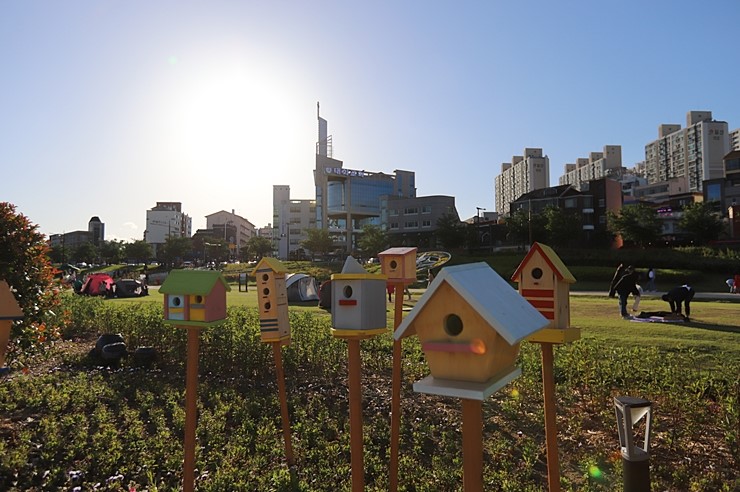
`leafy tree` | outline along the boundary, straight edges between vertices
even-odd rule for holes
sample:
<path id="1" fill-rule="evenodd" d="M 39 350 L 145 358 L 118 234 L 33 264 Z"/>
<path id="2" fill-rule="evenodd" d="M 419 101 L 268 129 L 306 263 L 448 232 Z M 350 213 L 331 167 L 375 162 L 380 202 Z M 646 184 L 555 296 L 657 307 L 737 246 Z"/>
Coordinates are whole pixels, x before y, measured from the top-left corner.
<path id="1" fill-rule="evenodd" d="M 678 223 L 679 227 L 692 236 L 695 243 L 699 245 L 718 239 L 724 228 L 722 221 L 712 210 L 712 204 L 709 202 L 695 202 L 683 207 L 683 213 Z"/>
<path id="2" fill-rule="evenodd" d="M 436 233 L 442 247 L 449 249 L 454 249 L 462 247 L 466 242 L 468 238 L 467 230 L 464 223 L 460 221 L 458 217 L 454 214 L 444 214 L 438 218 L 436 224 L 437 228 Z"/>
<path id="3" fill-rule="evenodd" d="M 56 263 L 68 263 L 70 260 L 70 254 L 69 250 L 64 248 L 60 244 L 51 248 L 49 252 L 49 256 L 51 260 Z"/>
<path id="4" fill-rule="evenodd" d="M 389 240 L 387 233 L 378 226 L 369 224 L 363 227 L 358 241 L 358 245 L 364 256 L 368 258 L 375 257 L 381 252 L 388 248 Z"/>
<path id="5" fill-rule="evenodd" d="M 177 236 L 168 236 L 166 239 L 163 249 L 163 257 L 166 262 L 171 265 L 175 265 L 176 262 L 180 261 L 191 252 L 192 246 L 190 238 Z"/>
<path id="6" fill-rule="evenodd" d="M 85 262 L 89 264 L 94 263 L 98 257 L 98 250 L 95 245 L 89 242 L 84 242 L 79 245 L 74 251 L 72 255 L 73 261 L 78 262 Z"/>
<path id="7" fill-rule="evenodd" d="M 65 323 L 64 315 L 59 308 L 60 301 L 58 292 L 53 283 L 53 272 L 48 255 L 49 249 L 43 235 L 37 231 L 37 225 L 32 224 L 26 216 L 16 212 L 16 206 L 6 202 L 0 202 L 0 278 L 8 283 L 24 313 L 25 318 L 13 323 L 11 331 L 11 346 L 8 352 L 10 359 L 16 350 L 42 348 L 58 336 Z"/>
<path id="8" fill-rule="evenodd" d="M 242 249 L 248 254 L 248 259 L 252 259 L 258 261 L 272 252 L 273 247 L 272 242 L 269 238 L 261 236 L 252 236 L 247 242 L 246 248 Z"/>
<path id="9" fill-rule="evenodd" d="M 627 241 L 643 247 L 655 242 L 659 238 L 661 231 L 661 224 L 655 209 L 644 203 L 622 207 L 619 213 L 607 212 L 608 221 L 607 225 L 610 232 L 617 235 L 621 235 L 624 241 Z"/>
<path id="10" fill-rule="evenodd" d="M 549 243 L 554 246 L 568 246 L 574 242 L 579 241 L 582 237 L 582 224 L 580 218 L 577 214 L 567 211 L 561 208 L 551 206 L 546 208 L 543 213 Z"/>
<path id="11" fill-rule="evenodd" d="M 128 260 L 136 262 L 145 262 L 152 257 L 152 249 L 150 244 L 143 240 L 138 240 L 131 243 L 126 243 L 123 248 L 124 254 Z"/>
<path id="12" fill-rule="evenodd" d="M 329 253 L 333 250 L 333 241 L 328 231 L 323 229 L 306 229 L 305 232 L 308 237 L 300 242 L 300 245 L 311 252 L 312 260 L 317 254 L 321 255 L 325 255 Z"/>
<path id="13" fill-rule="evenodd" d="M 547 243 L 549 240 L 549 236 L 547 228 L 547 217 L 544 213 L 532 212 L 530 216 L 529 210 L 520 209 L 511 214 L 506 220 L 506 224 L 508 231 L 508 240 L 517 242 L 522 245 L 528 245 L 536 241 Z"/>
<path id="14" fill-rule="evenodd" d="M 100 249 L 100 256 L 102 260 L 109 264 L 117 263 L 121 262 L 121 258 L 124 244 L 123 241 L 113 240 L 105 241 L 101 244 Z"/>

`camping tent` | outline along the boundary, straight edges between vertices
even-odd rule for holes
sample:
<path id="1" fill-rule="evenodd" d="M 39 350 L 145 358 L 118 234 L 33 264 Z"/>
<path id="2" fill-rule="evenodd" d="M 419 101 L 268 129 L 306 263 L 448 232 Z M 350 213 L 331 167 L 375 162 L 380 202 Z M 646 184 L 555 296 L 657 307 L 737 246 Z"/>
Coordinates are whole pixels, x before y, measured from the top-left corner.
<path id="1" fill-rule="evenodd" d="M 115 295 L 120 298 L 129 297 L 136 297 L 148 295 L 148 289 L 146 285 L 139 280 L 131 279 L 121 279 L 115 282 Z"/>
<path id="2" fill-rule="evenodd" d="M 286 277 L 287 297 L 289 302 L 294 302 L 315 301 L 319 300 L 317 284 L 314 278 L 306 274 L 296 273 L 298 274 L 288 274 Z"/>
<path id="3" fill-rule="evenodd" d="M 87 277 L 79 293 L 89 295 L 99 295 L 112 296 L 114 280 L 110 275 L 103 273 L 95 273 L 87 276 Z"/>

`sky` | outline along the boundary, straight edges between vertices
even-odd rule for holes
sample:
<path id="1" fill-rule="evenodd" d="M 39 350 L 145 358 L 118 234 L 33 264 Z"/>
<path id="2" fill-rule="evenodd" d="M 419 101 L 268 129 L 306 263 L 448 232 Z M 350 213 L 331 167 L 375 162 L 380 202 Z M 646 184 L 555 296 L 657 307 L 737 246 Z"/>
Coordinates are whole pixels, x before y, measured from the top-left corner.
<path id="1" fill-rule="evenodd" d="M 272 221 L 272 185 L 290 185 L 292 199 L 314 199 L 313 172 L 317 135 L 316 102 L 333 138 L 333 154 L 346 168 L 389 173 L 399 168 L 416 172 L 417 195 L 453 195 L 461 218 L 475 216 L 477 207 L 494 210 L 494 180 L 504 163 L 528 147 L 541 148 L 549 158 L 551 185 L 556 185 L 565 165 L 609 145 L 622 145 L 623 165 L 630 167 L 644 159 L 644 145 L 656 139 L 658 124 L 684 122 L 688 110 L 709 110 L 731 130 L 740 127 L 738 36 L 740 2 L 729 0 L 701 3 L 680 0 L 560 1 L 301 1 L 0 0 L 0 201 L 10 202 L 46 235 L 85 229 L 90 218 L 97 215 L 106 226 L 106 239 L 142 240 L 147 211 L 159 201 L 177 201 L 193 220 L 193 230 L 206 227 L 205 215 L 231 209 L 260 228 Z"/>

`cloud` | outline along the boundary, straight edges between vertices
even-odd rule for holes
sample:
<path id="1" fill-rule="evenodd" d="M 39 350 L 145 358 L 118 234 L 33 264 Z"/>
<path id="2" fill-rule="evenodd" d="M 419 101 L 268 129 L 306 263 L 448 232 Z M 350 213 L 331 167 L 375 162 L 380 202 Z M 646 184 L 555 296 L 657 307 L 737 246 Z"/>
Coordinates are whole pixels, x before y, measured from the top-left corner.
<path id="1" fill-rule="evenodd" d="M 134 231 L 138 230 L 138 226 L 134 223 L 129 221 L 130 222 L 127 222 L 123 223 L 123 227 L 132 231 Z"/>

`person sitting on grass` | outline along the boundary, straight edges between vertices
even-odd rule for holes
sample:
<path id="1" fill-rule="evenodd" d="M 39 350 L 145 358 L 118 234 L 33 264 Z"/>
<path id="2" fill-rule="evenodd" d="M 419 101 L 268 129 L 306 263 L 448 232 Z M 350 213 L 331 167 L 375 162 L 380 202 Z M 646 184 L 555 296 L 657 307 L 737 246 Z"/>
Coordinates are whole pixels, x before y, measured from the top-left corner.
<path id="1" fill-rule="evenodd" d="M 688 319 L 690 315 L 690 303 L 696 293 L 693 288 L 687 285 L 682 285 L 671 290 L 662 296 L 662 300 L 668 302 L 670 307 L 671 312 L 681 315 L 682 313 L 682 309 L 681 304 L 684 303 L 685 313 L 685 317 Z"/>

